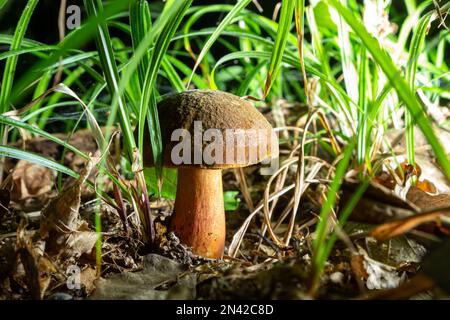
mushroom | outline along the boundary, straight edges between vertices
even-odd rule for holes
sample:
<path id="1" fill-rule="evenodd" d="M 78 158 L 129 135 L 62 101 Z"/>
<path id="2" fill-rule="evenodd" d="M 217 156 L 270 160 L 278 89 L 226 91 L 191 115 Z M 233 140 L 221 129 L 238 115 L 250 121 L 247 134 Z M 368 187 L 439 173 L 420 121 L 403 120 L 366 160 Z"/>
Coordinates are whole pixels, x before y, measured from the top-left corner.
<path id="1" fill-rule="evenodd" d="M 192 90 L 164 97 L 158 105 L 158 109 L 163 147 L 163 166 L 178 168 L 178 180 L 174 212 L 170 224 L 170 228 L 184 244 L 190 246 L 195 254 L 209 258 L 220 258 L 224 250 L 226 229 L 222 182 L 222 169 L 244 167 L 278 156 L 278 143 L 271 126 L 261 113 L 248 101 L 229 93 L 213 90 Z M 151 145 L 146 143 L 143 150 L 143 161 L 145 168 L 154 166 Z M 148 137 L 148 129 L 144 135 Z"/>

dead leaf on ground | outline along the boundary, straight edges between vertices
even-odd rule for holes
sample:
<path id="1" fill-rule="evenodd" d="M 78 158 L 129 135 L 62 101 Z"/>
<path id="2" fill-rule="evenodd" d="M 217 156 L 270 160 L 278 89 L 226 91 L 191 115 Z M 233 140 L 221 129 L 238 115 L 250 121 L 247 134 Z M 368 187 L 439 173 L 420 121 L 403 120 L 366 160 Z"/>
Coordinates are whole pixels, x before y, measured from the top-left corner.
<path id="1" fill-rule="evenodd" d="M 418 265 L 426 253 L 426 249 L 414 240 L 410 239 L 405 236 L 400 236 L 381 243 L 371 237 L 367 237 L 365 241 L 368 254 L 373 259 L 396 268 L 400 268 L 410 264 L 414 264 Z"/>
<path id="2" fill-rule="evenodd" d="M 420 213 L 413 216 L 388 222 L 377 227 L 371 232 L 371 236 L 375 237 L 378 241 L 385 241 L 391 238 L 407 232 L 417 227 L 422 224 L 433 221 L 440 222 L 444 216 L 450 216 L 450 199 L 450 195 L 444 194 L 433 196 L 416 187 L 411 187 L 407 195 L 408 199 L 422 209 L 428 211 L 426 212 Z M 438 210 L 446 208 L 446 210 Z"/>
<path id="3" fill-rule="evenodd" d="M 66 246 L 64 251 L 64 255 L 70 256 L 79 257 L 84 254 L 89 254 L 94 247 L 98 238 L 98 233 L 91 231 L 75 231 L 69 235 L 67 240 L 65 244 Z"/>
<path id="4" fill-rule="evenodd" d="M 40 249 L 34 246 L 30 236 L 26 235 L 24 222 L 22 222 L 17 231 L 17 252 L 23 267 L 25 277 L 24 281 L 33 298 L 39 300 L 43 298 L 51 280 L 52 274 L 57 271 L 52 262 L 44 256 Z"/>
<path id="5" fill-rule="evenodd" d="M 66 255 L 79 255 L 89 252 L 95 244 L 97 237 L 96 233 L 89 231 L 85 223 L 79 219 L 79 211 L 81 200 L 81 187 L 90 173 L 93 166 L 93 162 L 88 163 L 78 179 L 70 183 L 59 195 L 52 199 L 42 211 L 41 215 L 40 234 L 42 239 L 46 240 L 47 244 L 46 251 L 53 254 L 57 254 L 64 250 Z"/>
<path id="6" fill-rule="evenodd" d="M 89 295 L 93 292 L 95 288 L 95 284 L 94 283 L 97 278 L 97 274 L 96 270 L 88 266 L 88 267 L 82 270 L 80 276 L 80 280 L 81 284 L 84 288 L 85 291 L 87 295 Z"/>
<path id="7" fill-rule="evenodd" d="M 403 282 L 403 278 L 398 274 L 397 269 L 393 267 L 372 259 L 368 255 L 366 251 L 359 246 L 359 253 L 362 258 L 358 258 L 357 263 L 358 264 L 354 263 L 358 268 L 356 269 L 359 275 L 365 277 L 366 283 L 367 288 L 371 290 L 376 289 L 386 289 L 398 287 L 399 284 Z M 352 266 L 354 269 L 354 266 L 352 262 Z"/>
<path id="8" fill-rule="evenodd" d="M 418 207 L 409 201 L 405 201 L 388 188 L 375 182 L 371 182 L 371 183 L 353 210 L 350 219 L 353 221 L 372 224 L 377 224 L 385 222 L 392 219 L 407 217 L 418 211 Z M 340 208 L 344 208 L 346 204 L 351 199 L 359 185 L 359 184 L 346 181 L 343 185 L 343 192 L 340 203 Z"/>
<path id="9" fill-rule="evenodd" d="M 428 277 L 423 274 L 418 274 L 417 276 L 395 288 L 369 293 L 361 299 L 370 300 L 391 300 L 408 299 L 420 293 L 431 289 L 435 286 L 433 281 Z"/>
<path id="10" fill-rule="evenodd" d="M 196 275 L 187 271 L 187 267 L 181 264 L 162 256 L 154 254 L 149 254 L 144 259 L 144 267 L 142 271 L 136 272 L 126 272 L 119 274 L 115 274 L 106 279 L 98 279 L 95 283 L 96 289 L 90 299 L 120 299 L 134 300 L 149 299 L 191 299 L 195 298 L 196 284 Z"/>
<path id="11" fill-rule="evenodd" d="M 56 176 L 56 173 L 52 170 L 33 163 L 28 162 L 24 160 L 20 160 L 14 169 L 12 175 L 12 180 L 13 186 L 11 191 L 12 199 L 18 201 L 33 197 L 38 197 L 51 191 L 53 187 Z"/>

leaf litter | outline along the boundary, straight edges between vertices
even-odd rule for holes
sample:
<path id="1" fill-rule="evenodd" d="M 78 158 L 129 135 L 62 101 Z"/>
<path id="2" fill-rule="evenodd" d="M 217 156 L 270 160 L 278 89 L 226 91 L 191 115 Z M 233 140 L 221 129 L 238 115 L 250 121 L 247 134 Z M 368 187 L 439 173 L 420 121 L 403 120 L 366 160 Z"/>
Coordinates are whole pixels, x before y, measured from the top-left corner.
<path id="1" fill-rule="evenodd" d="M 24 162 L 9 162 L 6 167 L 11 174 L 8 183 L 0 189 L 0 297 L 12 299 L 236 299 L 252 297 L 256 299 L 371 298 L 395 296 L 428 298 L 444 294 L 436 286 L 446 288 L 441 271 L 429 267 L 431 261 L 437 260 L 428 252 L 448 235 L 448 183 L 443 180 L 434 180 L 436 166 L 426 157 L 418 162 L 420 171 L 403 177 L 401 171 L 407 171 L 407 167 L 387 165 L 375 177 L 352 212 L 340 238 L 331 252 L 318 288 L 314 296 L 310 292 L 313 263 L 312 243 L 323 199 L 318 195 L 334 170 L 332 165 L 318 158 L 306 157 L 304 163 L 305 176 L 301 198 L 295 217 L 293 230 L 289 231 L 289 218 L 292 213 L 298 158 L 290 147 L 283 152 L 287 155 L 272 187 L 267 188 L 267 179 L 254 173 L 257 168 L 246 168 L 240 173 L 224 172 L 224 189 L 236 199 L 227 214 L 227 241 L 224 259 L 220 261 L 206 259 L 196 256 L 167 228 L 173 208 L 173 200 L 169 198 L 154 199 L 150 202 L 156 233 L 156 246 L 150 251 L 144 244 L 133 204 L 123 202 L 130 232 L 125 232 L 117 207 L 95 199 L 95 191 L 87 186 L 86 180 L 95 181 L 97 168 L 71 152 L 62 153 L 61 149 L 45 139 L 33 138 L 26 141 L 25 147 L 60 160 L 81 174 L 79 179 L 65 179 L 61 191 L 57 193 L 55 173 Z M 83 130 L 70 136 L 71 143 L 89 153 L 98 155 L 95 141 L 87 130 Z M 359 186 L 347 178 L 338 197 L 337 215 Z M 102 242 L 101 270 L 97 266 L 95 246 L 99 238 L 95 228 L 95 214 L 101 216 Z M 79 288 L 68 289 L 71 274 L 66 271 L 75 266 L 79 273 Z M 421 292 L 408 289 L 416 281 L 420 281 Z M 413 176 L 419 177 L 417 185 L 412 187 L 409 180 Z M 275 240 L 288 239 L 285 245 Z M 267 191 L 266 199 L 259 197 Z M 239 196 L 234 190 L 242 189 Z M 270 221 L 269 231 L 266 221 Z"/>

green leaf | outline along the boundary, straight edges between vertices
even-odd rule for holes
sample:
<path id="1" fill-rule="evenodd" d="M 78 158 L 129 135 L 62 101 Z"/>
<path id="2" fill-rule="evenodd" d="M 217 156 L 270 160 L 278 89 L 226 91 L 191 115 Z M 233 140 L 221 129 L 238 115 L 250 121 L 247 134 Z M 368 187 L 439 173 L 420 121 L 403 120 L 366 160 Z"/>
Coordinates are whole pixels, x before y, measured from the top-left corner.
<path id="1" fill-rule="evenodd" d="M 239 191 L 225 191 L 224 194 L 224 203 L 225 211 L 234 211 L 238 209 L 241 201 L 242 200 L 236 197 L 239 195 Z"/>
<path id="2" fill-rule="evenodd" d="M 47 168 L 52 169 L 75 178 L 78 178 L 78 174 L 72 170 L 64 166 L 59 163 L 36 154 L 11 147 L 5 146 L 0 146 L 0 156 L 13 158 L 28 161 L 42 166 Z"/>
<path id="3" fill-rule="evenodd" d="M 277 76 L 279 72 L 288 36 L 290 33 L 290 29 L 292 21 L 295 4 L 294 0 L 283 0 L 276 38 L 273 48 L 272 55 L 270 60 L 268 72 L 264 89 L 264 98 L 266 98 L 272 86 L 274 80 Z"/>
<path id="4" fill-rule="evenodd" d="M 217 27 L 214 32 L 209 38 L 205 44 L 204 44 L 203 48 L 200 53 L 195 64 L 188 82 L 189 83 L 191 82 L 193 75 L 202 61 L 205 56 L 214 43 L 216 41 L 227 26 L 230 25 L 233 20 L 252 0 L 239 0 L 230 12 L 226 16 Z"/>
<path id="5" fill-rule="evenodd" d="M 146 33 L 150 31 L 151 27 L 151 18 L 148 3 L 146 0 L 133 0 L 130 6 L 130 21 L 133 49 L 136 51 L 139 45 L 145 37 Z M 145 74 L 149 64 L 149 52 L 145 55 L 144 55 L 139 65 L 138 70 L 139 80 L 142 87 L 145 79 Z"/>
<path id="6" fill-rule="evenodd" d="M 176 196 L 177 182 L 177 169 L 163 168 L 162 175 L 162 179 L 161 196 L 167 199 L 175 200 Z M 155 168 L 144 168 L 144 174 L 145 178 L 148 188 L 149 194 L 157 195 L 159 191 L 158 188 L 158 180 Z"/>
<path id="7" fill-rule="evenodd" d="M 409 84 L 412 91 L 415 92 L 415 78 L 418 66 L 418 62 L 420 54 L 422 50 L 425 38 L 430 21 L 431 17 L 430 15 L 426 15 L 420 19 L 419 23 L 415 29 L 412 40 L 411 39 L 410 53 L 408 62 L 407 75 L 407 80 Z M 412 116 L 410 112 L 406 111 L 405 115 L 406 133 L 406 141 L 408 160 L 409 164 L 415 165 L 415 156 L 414 125 Z"/>
<path id="8" fill-rule="evenodd" d="M 14 76 L 18 60 L 18 55 L 13 55 L 8 57 L 4 69 L 0 92 L 0 114 L 6 113 L 9 109 L 11 91 L 13 86 Z M 26 6 L 23 11 L 15 31 L 12 42 L 10 46 L 10 51 L 19 50 L 30 20 L 33 12 L 39 0 L 29 0 Z M 0 126 L 0 142 L 3 138 L 3 126 Z"/>
<path id="9" fill-rule="evenodd" d="M 122 132 L 124 137 L 126 150 L 130 157 L 136 145 L 135 144 L 134 138 L 128 111 L 123 97 L 119 90 L 119 75 L 115 59 L 111 41 L 106 21 L 99 19 L 97 27 L 96 42 L 99 56 L 109 90 L 118 103 L 119 119 Z M 85 0 L 85 6 L 90 17 L 99 17 L 103 11 L 102 0 Z M 114 119 L 117 111 L 115 108 L 111 108 L 110 118 Z M 109 133 L 107 130 L 105 139 L 109 141 Z M 107 128 L 108 131 L 109 126 Z"/>
<path id="10" fill-rule="evenodd" d="M 157 106 L 156 101 L 156 94 L 155 85 L 157 76 L 162 62 L 172 38 L 187 10 L 191 4 L 193 0 L 174 0 L 175 4 L 171 2 L 169 9 L 170 14 L 157 37 L 151 54 L 149 66 L 146 71 L 139 111 L 138 138 L 138 144 L 139 150 L 143 150 L 144 141 L 144 130 L 146 123 L 146 118 L 148 118 L 149 137 L 145 137 L 145 139 L 149 139 L 152 147 L 152 152 L 158 176 L 161 171 L 162 165 L 162 145 Z"/>

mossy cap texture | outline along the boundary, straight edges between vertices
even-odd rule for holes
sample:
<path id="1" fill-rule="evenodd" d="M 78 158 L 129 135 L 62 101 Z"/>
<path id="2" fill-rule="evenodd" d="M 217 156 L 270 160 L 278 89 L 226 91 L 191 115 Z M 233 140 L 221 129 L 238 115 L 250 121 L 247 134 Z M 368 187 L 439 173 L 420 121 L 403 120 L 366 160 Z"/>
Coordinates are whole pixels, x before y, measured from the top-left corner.
<path id="1" fill-rule="evenodd" d="M 167 95 L 158 103 L 158 109 L 163 147 L 163 165 L 170 167 L 182 167 L 186 168 L 193 167 L 209 169 L 220 169 L 242 167 L 258 163 L 268 158 L 278 156 L 278 143 L 272 127 L 262 114 L 249 101 L 232 94 L 215 90 L 191 90 L 180 93 Z M 178 129 L 185 129 L 191 138 L 190 162 L 176 163 L 172 161 L 172 150 L 182 139 L 172 141 L 172 134 Z M 216 135 L 205 142 L 202 135 L 209 129 L 214 129 L 222 135 L 222 143 L 216 144 L 216 150 L 222 153 L 222 157 L 216 157 L 216 151 L 212 153 L 214 158 L 223 159 L 222 161 L 207 162 L 203 161 L 199 162 L 195 160 L 194 152 L 202 152 L 216 142 Z M 146 125 L 144 136 L 148 137 L 144 146 L 143 158 L 145 168 L 154 166 L 148 129 Z M 195 132 L 200 132 L 200 145 L 195 137 Z M 201 130 L 198 129 L 201 122 Z M 257 152 L 253 152 L 257 146 Z M 228 140 L 231 136 L 232 140 Z"/>

